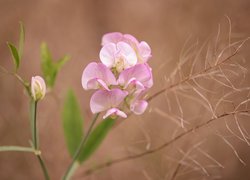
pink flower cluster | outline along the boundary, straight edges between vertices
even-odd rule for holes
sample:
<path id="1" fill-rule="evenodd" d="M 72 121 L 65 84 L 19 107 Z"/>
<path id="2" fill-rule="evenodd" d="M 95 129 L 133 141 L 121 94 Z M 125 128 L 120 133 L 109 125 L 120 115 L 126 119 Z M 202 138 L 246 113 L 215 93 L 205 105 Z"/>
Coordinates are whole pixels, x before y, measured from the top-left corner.
<path id="1" fill-rule="evenodd" d="M 146 110 L 148 103 L 143 99 L 148 89 L 152 87 L 153 84 L 152 71 L 147 62 L 151 56 L 151 50 L 148 44 L 144 41 L 140 42 L 134 37 L 128 34 L 123 34 L 116 32 L 105 34 L 102 38 L 102 47 L 99 55 L 101 63 L 91 62 L 84 70 L 82 76 L 82 85 L 85 90 L 93 89 L 97 90 L 92 96 L 90 102 L 90 107 L 92 112 L 95 113 L 106 111 L 106 113 L 103 117 L 104 119 L 109 116 L 119 116 L 125 118 L 127 117 L 125 110 L 127 108 L 136 114 L 141 114 Z"/>

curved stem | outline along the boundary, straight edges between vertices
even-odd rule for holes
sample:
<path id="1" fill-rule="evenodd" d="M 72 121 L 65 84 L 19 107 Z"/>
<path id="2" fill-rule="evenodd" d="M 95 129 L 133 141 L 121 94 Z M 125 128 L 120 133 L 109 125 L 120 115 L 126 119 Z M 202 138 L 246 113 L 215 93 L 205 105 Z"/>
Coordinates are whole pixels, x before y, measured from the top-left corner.
<path id="1" fill-rule="evenodd" d="M 44 162 L 41 156 L 41 153 L 39 149 L 38 139 L 37 132 L 36 113 L 37 115 L 37 101 L 33 101 L 32 99 L 31 106 L 31 120 L 32 136 L 32 140 L 35 151 L 39 153 L 35 153 L 35 154 L 37 157 L 43 172 L 45 180 L 50 180 L 50 178 L 48 172 L 48 171 Z"/>
<path id="2" fill-rule="evenodd" d="M 71 177 L 78 166 L 77 167 L 77 162 L 76 162 L 83 148 L 86 143 L 89 136 L 98 118 L 99 114 L 98 112 L 94 117 L 91 123 L 89 128 L 88 129 L 86 135 L 82 138 L 81 142 L 76 151 L 73 157 L 73 159 L 66 172 L 63 177 L 63 180 L 67 180 Z"/>

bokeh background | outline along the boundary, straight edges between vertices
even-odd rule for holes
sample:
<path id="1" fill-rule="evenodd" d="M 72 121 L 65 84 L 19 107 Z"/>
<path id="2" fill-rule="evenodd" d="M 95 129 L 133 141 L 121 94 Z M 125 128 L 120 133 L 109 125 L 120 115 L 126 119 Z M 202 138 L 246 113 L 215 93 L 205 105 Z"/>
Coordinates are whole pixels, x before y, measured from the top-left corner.
<path id="1" fill-rule="evenodd" d="M 73 89 L 76 93 L 85 117 L 85 129 L 88 125 L 92 115 L 89 109 L 89 100 L 92 92 L 86 92 L 81 88 L 80 80 L 83 69 L 90 62 L 98 59 L 102 34 L 115 31 L 131 34 L 141 40 L 147 41 L 152 48 L 153 57 L 149 62 L 153 69 L 155 84 L 150 93 L 150 95 L 166 85 L 163 76 L 171 73 L 176 64 L 185 41 L 191 37 L 191 42 L 204 42 L 210 37 L 216 35 L 219 23 L 221 27 L 221 34 L 227 36 L 229 28 L 227 16 L 232 20 L 232 36 L 236 38 L 250 36 L 250 0 L 244 0 L 150 0 L 88 0 L 77 0 L 73 1 L 61 0 L 44 0 L 40 1 L 32 0 L 0 0 L 0 65 L 11 70 L 13 65 L 6 41 L 18 43 L 19 21 L 24 23 L 26 31 L 26 38 L 23 59 L 19 73 L 25 79 L 29 80 L 33 75 L 41 75 L 40 62 L 40 45 L 43 41 L 47 42 L 54 58 L 59 58 L 65 54 L 70 54 L 71 60 L 61 69 L 54 90 L 39 105 L 39 112 L 38 117 L 41 148 L 50 173 L 53 180 L 60 178 L 70 161 L 64 140 L 63 130 L 61 120 L 61 113 L 64 97 L 69 88 Z M 188 136 L 171 147 L 149 156 L 118 164 L 101 170 L 83 179 L 82 173 L 88 168 L 116 157 L 120 157 L 145 151 L 147 147 L 154 147 L 170 139 L 175 131 L 176 125 L 160 112 L 167 111 L 168 105 L 164 99 L 159 97 L 152 101 L 147 112 L 141 116 L 132 116 L 114 128 L 95 155 L 79 169 L 73 179 L 137 180 L 144 179 L 169 179 L 177 165 L 177 161 L 181 159 L 180 149 L 186 151 L 202 140 L 202 148 L 222 164 L 225 168 L 207 168 L 211 176 L 207 176 L 200 170 L 178 176 L 175 179 L 250 179 L 250 150 L 246 143 L 233 139 L 233 145 L 247 165 L 242 165 L 229 147 L 224 144 L 211 130 L 217 129 L 223 132 L 225 128 L 224 120 L 208 128 L 202 129 L 200 133 Z M 29 102 L 23 91 L 22 87 L 13 76 L 0 73 L 0 145 L 20 145 L 27 146 L 30 138 L 28 107 Z M 0 153 L 0 180 L 9 180 L 44 179 L 36 158 L 32 154 L 11 152 Z M 208 117 L 197 104 L 189 104 L 180 100 L 186 110 L 187 120 L 200 113 L 204 113 L 203 118 Z M 245 67 L 249 70 L 249 44 L 246 44 L 240 53 L 246 60 Z M 197 162 L 205 166 L 207 160 L 194 151 Z M 178 112 L 177 105 L 172 104 L 173 113 Z M 244 84 L 249 86 L 249 73 Z M 249 131 L 249 125 L 245 122 L 244 127 Z M 194 162 L 192 166 L 198 166 Z"/>

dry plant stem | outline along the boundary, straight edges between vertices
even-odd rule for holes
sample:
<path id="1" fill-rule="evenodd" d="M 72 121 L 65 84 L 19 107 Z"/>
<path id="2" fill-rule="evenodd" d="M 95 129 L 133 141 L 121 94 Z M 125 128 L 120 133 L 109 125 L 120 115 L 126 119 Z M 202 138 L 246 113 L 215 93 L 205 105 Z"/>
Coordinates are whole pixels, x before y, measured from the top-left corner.
<path id="1" fill-rule="evenodd" d="M 180 169 L 182 165 L 183 164 L 179 163 L 178 164 L 171 178 L 171 180 L 174 180 L 175 179 L 177 174 L 178 174 L 178 172 Z"/>
<path id="2" fill-rule="evenodd" d="M 40 152 L 38 144 L 37 129 L 36 121 L 37 107 L 37 101 L 33 101 L 32 99 L 31 104 L 31 119 L 32 135 L 32 140 L 35 151 L 35 152 L 39 152 L 34 154 L 37 156 L 37 157 L 43 172 L 45 180 L 50 180 L 50 178 L 48 172 L 48 171 L 44 162 L 41 156 L 41 152 Z"/>
<path id="3" fill-rule="evenodd" d="M 150 101 L 161 94 L 167 91 L 171 90 L 184 83 L 193 79 L 197 76 L 208 72 L 216 68 L 220 67 L 220 65 L 221 65 L 229 60 L 236 55 L 242 46 L 248 39 L 247 39 L 243 41 L 233 53 L 221 61 L 216 63 L 214 66 L 211 66 L 197 73 L 191 75 L 187 77 L 186 77 L 179 82 L 176 83 L 162 89 L 155 93 L 146 100 L 149 101 Z"/>
<path id="4" fill-rule="evenodd" d="M 121 158 L 105 163 L 101 164 L 97 166 L 93 169 L 89 169 L 87 170 L 83 173 L 83 177 L 86 176 L 87 176 L 100 169 L 116 164 L 127 161 L 135 159 L 149 155 L 157 152 L 165 148 L 189 134 L 219 119 L 227 116 L 234 115 L 240 113 L 248 113 L 250 112 L 249 108 L 248 110 L 242 110 L 225 113 L 211 119 L 184 132 L 175 137 L 169 141 L 155 148 L 148 151 L 146 151 L 142 153 L 125 157 Z"/>
<path id="5" fill-rule="evenodd" d="M 63 180 L 67 180 L 70 179 L 70 178 L 73 174 L 77 167 L 76 162 L 77 164 L 77 159 L 78 159 L 81 152 L 83 148 L 86 143 L 89 136 L 98 118 L 99 114 L 98 112 L 94 117 L 89 128 L 88 129 L 86 135 L 83 136 L 85 137 L 83 137 L 81 142 L 78 147 L 73 157 L 73 159 L 66 172 L 63 177 Z"/>

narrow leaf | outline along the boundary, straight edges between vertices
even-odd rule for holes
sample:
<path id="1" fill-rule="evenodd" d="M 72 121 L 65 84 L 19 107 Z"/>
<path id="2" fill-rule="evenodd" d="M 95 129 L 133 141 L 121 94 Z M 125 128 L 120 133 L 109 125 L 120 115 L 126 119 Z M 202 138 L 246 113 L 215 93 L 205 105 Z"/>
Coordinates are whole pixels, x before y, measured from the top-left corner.
<path id="1" fill-rule="evenodd" d="M 46 43 L 42 43 L 41 46 L 41 66 L 43 74 L 43 75 L 45 78 L 46 84 L 51 88 L 54 86 L 55 82 L 58 72 L 64 64 L 68 61 L 70 57 L 69 56 L 65 56 L 57 61 L 53 61 L 52 56 Z"/>
<path id="2" fill-rule="evenodd" d="M 10 50 L 14 64 L 15 64 L 15 69 L 17 70 L 19 67 L 20 60 L 18 52 L 15 46 L 12 44 L 8 42 L 7 44 Z"/>
<path id="3" fill-rule="evenodd" d="M 60 70 L 65 63 L 70 60 L 70 56 L 67 55 L 61 58 L 57 61 L 57 69 Z"/>
<path id="4" fill-rule="evenodd" d="M 9 151 L 15 151 L 30 152 L 34 152 L 36 151 L 32 148 L 28 147 L 14 146 L 0 146 L 0 152 Z"/>
<path id="5" fill-rule="evenodd" d="M 23 50 L 25 37 L 25 30 L 23 25 L 21 21 L 20 23 L 20 27 L 19 42 L 19 49 L 18 47 L 19 58 L 21 59 L 23 54 Z"/>
<path id="6" fill-rule="evenodd" d="M 89 137 L 84 147 L 83 148 L 78 160 L 81 163 L 86 160 L 95 152 L 102 142 L 107 135 L 110 130 L 114 124 L 115 120 L 111 118 L 107 118 L 100 123 L 97 126 L 92 132 Z"/>
<path id="7" fill-rule="evenodd" d="M 71 90 L 69 90 L 67 94 L 66 99 L 65 101 L 62 115 L 64 132 L 66 142 L 70 155 L 73 157 L 74 154 L 81 141 L 81 139 L 83 135 L 83 118 L 81 115 L 80 108 L 76 98 L 73 91 Z"/>
<path id="8" fill-rule="evenodd" d="M 46 43 L 42 43 L 41 46 L 41 50 L 40 48 L 41 54 L 41 66 L 44 78 L 45 78 L 46 83 L 49 87 L 53 87 L 55 79 L 57 72 L 57 71 L 54 64 L 53 63 L 51 55 Z"/>

